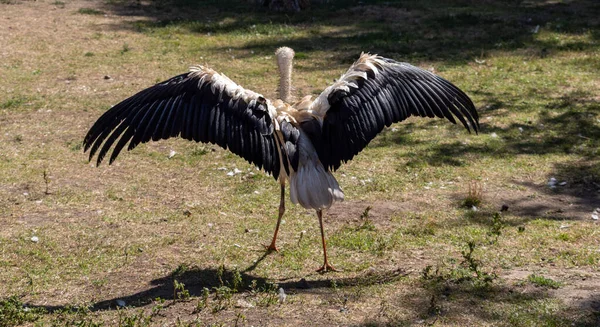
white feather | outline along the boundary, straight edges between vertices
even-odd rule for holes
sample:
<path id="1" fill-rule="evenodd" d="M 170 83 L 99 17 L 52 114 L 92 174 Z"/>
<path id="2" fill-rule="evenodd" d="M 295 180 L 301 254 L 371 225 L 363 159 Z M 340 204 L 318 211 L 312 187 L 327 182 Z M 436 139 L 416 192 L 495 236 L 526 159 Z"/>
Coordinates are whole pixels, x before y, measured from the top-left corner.
<path id="1" fill-rule="evenodd" d="M 323 167 L 317 156 L 316 151 L 307 136 L 300 129 L 300 136 L 298 141 L 299 161 L 298 171 L 290 171 L 290 198 L 292 203 L 301 205 L 305 208 L 319 210 L 328 209 L 335 201 L 343 201 L 344 194 L 338 183 L 331 173 Z"/>

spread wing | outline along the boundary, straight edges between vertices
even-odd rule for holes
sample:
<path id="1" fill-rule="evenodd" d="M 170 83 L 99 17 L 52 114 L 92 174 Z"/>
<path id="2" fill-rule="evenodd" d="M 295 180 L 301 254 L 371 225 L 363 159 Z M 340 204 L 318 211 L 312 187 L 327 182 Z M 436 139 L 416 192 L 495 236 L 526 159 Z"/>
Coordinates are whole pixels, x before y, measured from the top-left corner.
<path id="1" fill-rule="evenodd" d="M 83 142 L 85 151 L 90 150 L 90 161 L 98 151 L 97 164 L 101 163 L 110 148 L 114 146 L 109 162 L 113 162 L 124 147 L 128 144 L 127 149 L 131 150 L 141 143 L 178 136 L 192 141 L 216 144 L 240 156 L 278 178 L 279 174 L 280 164 L 274 130 L 274 110 L 262 96 L 239 86 L 223 75 L 205 67 L 194 67 L 187 73 L 179 75 L 144 90 L 114 106 L 102 115 L 89 130 Z"/>
<path id="2" fill-rule="evenodd" d="M 351 159 L 363 149 L 384 127 L 403 120 L 411 116 L 446 118 L 454 124 L 457 118 L 469 132 L 479 130 L 478 115 L 472 102 L 466 94 L 448 81 L 427 71 L 414 66 L 378 56 L 363 54 L 337 82 L 326 89 L 310 104 L 309 109 L 318 117 L 322 117 L 322 125 L 318 133 L 313 132 L 309 135 L 318 152 L 322 165 L 335 171 L 342 163 Z"/>

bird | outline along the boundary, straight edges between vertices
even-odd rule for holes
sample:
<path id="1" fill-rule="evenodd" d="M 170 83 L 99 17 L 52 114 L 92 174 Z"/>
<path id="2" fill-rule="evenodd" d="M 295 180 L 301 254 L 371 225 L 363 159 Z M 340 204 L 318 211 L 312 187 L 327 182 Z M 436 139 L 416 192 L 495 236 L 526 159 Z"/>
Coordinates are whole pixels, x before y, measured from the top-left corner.
<path id="1" fill-rule="evenodd" d="M 86 134 L 83 141 L 84 152 L 90 151 L 89 161 L 97 154 L 96 166 L 99 166 L 112 147 L 109 164 L 114 161 L 125 146 L 130 150 L 142 143 L 176 137 L 198 142 L 215 144 L 234 153 L 271 175 L 280 185 L 280 202 L 277 221 L 271 243 L 266 248 L 268 252 L 278 251 L 276 241 L 281 221 L 285 211 L 285 189 L 288 182 L 291 202 L 315 211 L 319 222 L 323 252 L 323 264 L 317 272 L 338 271 L 329 263 L 322 214 L 335 203 L 344 200 L 344 192 L 332 173 L 360 152 L 386 127 L 411 117 L 443 118 L 455 124 L 459 121 L 469 133 L 480 129 L 477 111 L 471 99 L 459 88 L 445 79 L 425 69 L 378 55 L 363 52 L 347 71 L 314 98 L 309 95 L 293 102 L 291 81 L 294 52 L 290 47 L 280 47 L 275 53 L 279 74 L 278 99 L 271 100 L 256 92 L 238 85 L 224 74 L 202 65 L 193 66 L 186 72 L 142 90 L 112 107 L 99 117 Z"/>

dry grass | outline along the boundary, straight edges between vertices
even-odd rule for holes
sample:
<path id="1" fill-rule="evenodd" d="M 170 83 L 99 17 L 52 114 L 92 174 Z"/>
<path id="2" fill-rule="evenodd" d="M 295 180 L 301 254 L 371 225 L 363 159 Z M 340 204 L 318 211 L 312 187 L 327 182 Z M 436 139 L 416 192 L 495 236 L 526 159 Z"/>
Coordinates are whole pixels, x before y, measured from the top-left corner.
<path id="1" fill-rule="evenodd" d="M 181 10 L 161 2 L 79 1 L 0 1 L 0 203 L 0 325 L 113 326 L 308 325 L 569 326 L 593 326 L 598 323 L 599 248 L 598 225 L 590 215 L 600 204 L 598 73 L 600 69 L 598 9 L 592 1 L 507 3 L 493 0 L 476 7 L 460 2 L 408 1 L 386 7 L 376 3 L 361 7 L 340 3 L 295 15 L 259 12 L 241 3 L 202 2 L 203 9 L 177 2 Z M 122 155 L 113 166 L 92 167 L 81 152 L 81 139 L 96 118 L 113 104 L 143 88 L 186 70 L 192 64 L 206 64 L 268 97 L 275 96 L 276 68 L 271 53 L 281 44 L 294 47 L 298 55 L 294 75 L 297 95 L 316 94 L 337 77 L 363 49 L 433 69 L 471 94 L 480 111 L 483 133 L 475 137 L 443 121 L 413 119 L 385 130 L 366 150 L 336 173 L 348 200 L 330 209 L 325 220 L 332 263 L 344 272 L 322 275 L 314 273 L 322 258 L 317 220 L 314 214 L 289 203 L 279 239 L 280 253 L 264 255 L 262 244 L 269 242 L 276 219 L 279 191 L 275 182 L 239 158 L 215 146 L 170 140 L 145 145 Z M 480 201 L 477 211 L 462 207 L 466 190 Z M 286 302 L 279 304 L 277 287 L 288 293 Z M 231 178 L 225 174 L 236 167 L 244 172 Z M 547 186 L 551 176 L 567 185 Z M 118 310 L 116 300 L 123 300 L 128 307 Z M 495 216 L 503 204 L 509 210 Z"/>

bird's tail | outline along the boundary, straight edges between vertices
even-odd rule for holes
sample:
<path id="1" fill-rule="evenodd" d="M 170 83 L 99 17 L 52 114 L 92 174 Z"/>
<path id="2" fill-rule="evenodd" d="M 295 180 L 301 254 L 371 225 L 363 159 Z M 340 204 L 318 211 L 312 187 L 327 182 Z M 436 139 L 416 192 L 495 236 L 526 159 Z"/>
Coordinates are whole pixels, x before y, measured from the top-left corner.
<path id="1" fill-rule="evenodd" d="M 301 205 L 305 208 L 319 210 L 328 209 L 335 201 L 343 201 L 344 194 L 337 181 L 331 173 L 331 172 L 324 168 L 317 156 L 317 154 L 308 137 L 302 131 L 298 140 L 299 160 L 298 169 L 290 172 L 290 196 L 292 203 Z"/>
<path id="2" fill-rule="evenodd" d="M 328 209 L 335 201 L 343 201 L 344 194 L 338 183 L 329 170 L 327 172 L 319 161 L 317 166 L 300 166 L 297 172 L 292 172 L 290 178 L 290 196 L 292 203 L 301 205 L 305 208 L 319 210 Z"/>

